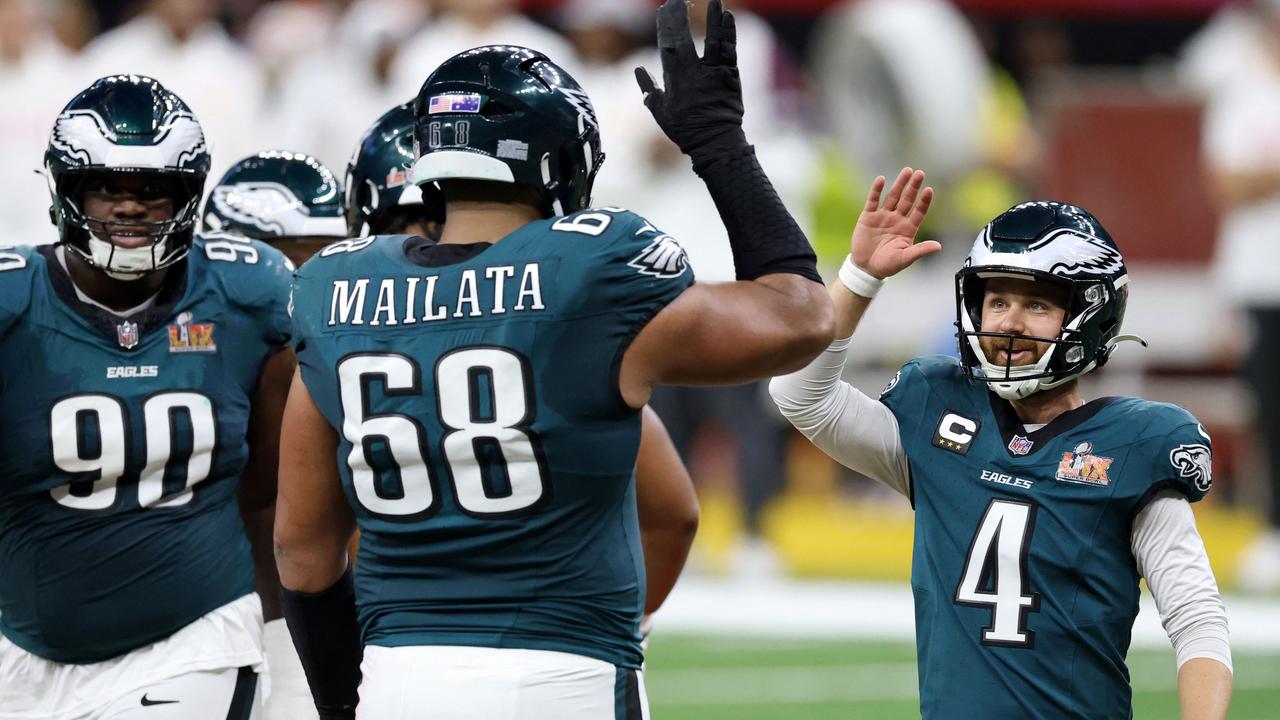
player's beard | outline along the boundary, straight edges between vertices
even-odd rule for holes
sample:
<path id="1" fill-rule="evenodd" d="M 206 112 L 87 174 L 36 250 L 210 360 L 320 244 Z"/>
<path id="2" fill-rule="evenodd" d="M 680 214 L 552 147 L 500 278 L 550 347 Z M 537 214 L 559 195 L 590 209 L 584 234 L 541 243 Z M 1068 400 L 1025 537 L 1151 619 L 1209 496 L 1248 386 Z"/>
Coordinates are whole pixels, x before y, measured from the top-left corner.
<path id="1" fill-rule="evenodd" d="M 980 347 L 990 364 L 1002 367 L 1007 364 L 1011 367 L 1027 366 L 1036 364 L 1048 349 L 1050 343 L 1043 343 L 1025 339 L 988 336 L 982 336 L 978 338 Z"/>

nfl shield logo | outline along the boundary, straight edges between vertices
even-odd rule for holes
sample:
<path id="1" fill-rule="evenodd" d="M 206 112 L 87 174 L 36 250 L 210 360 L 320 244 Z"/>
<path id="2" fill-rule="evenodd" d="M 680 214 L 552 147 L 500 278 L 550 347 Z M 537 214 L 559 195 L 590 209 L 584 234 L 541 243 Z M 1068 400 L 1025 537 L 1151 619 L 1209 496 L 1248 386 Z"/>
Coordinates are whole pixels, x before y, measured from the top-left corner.
<path id="1" fill-rule="evenodd" d="M 132 349 L 139 343 L 139 325 L 135 322 L 123 321 L 117 326 L 118 342 L 121 347 L 125 349 Z"/>
<path id="2" fill-rule="evenodd" d="M 1023 436 L 1019 435 L 1015 435 L 1008 445 L 1009 451 L 1015 455 L 1025 455 L 1030 452 L 1034 444 L 1034 442 Z"/>

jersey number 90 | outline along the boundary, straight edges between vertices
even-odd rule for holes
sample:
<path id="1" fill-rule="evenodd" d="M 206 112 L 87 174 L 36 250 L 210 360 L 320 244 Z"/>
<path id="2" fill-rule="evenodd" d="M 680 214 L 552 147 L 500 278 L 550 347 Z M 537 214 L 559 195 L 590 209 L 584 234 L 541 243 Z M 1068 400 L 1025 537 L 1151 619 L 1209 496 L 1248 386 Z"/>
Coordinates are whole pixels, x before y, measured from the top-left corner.
<path id="1" fill-rule="evenodd" d="M 62 505 L 76 510 L 101 511 L 116 508 L 118 500 L 117 483 L 126 472 L 129 424 L 124 402 L 111 395 L 90 393 L 66 397 L 54 404 L 50 412 L 50 432 L 53 463 L 59 470 L 81 479 L 51 489 L 52 498 Z M 137 499 L 141 507 L 174 507 L 188 504 L 192 501 L 194 487 L 209 476 L 217 439 L 217 425 L 212 400 L 199 393 L 188 390 L 154 394 L 143 403 L 142 428 L 145 434 L 146 462 L 138 476 Z M 173 456 L 177 453 L 178 415 L 187 416 L 190 450 L 182 473 L 177 475 Z M 183 477 L 185 481 L 180 488 L 167 487 Z"/>
<path id="2" fill-rule="evenodd" d="M 531 511 L 550 495 L 539 439 L 531 429 L 536 406 L 530 368 L 523 358 L 509 349 L 490 346 L 475 346 L 452 351 L 439 358 L 434 370 L 434 394 L 439 420 L 446 430 L 438 442 L 458 507 L 469 516 L 489 518 L 515 516 Z M 420 367 L 412 358 L 398 353 L 348 355 L 337 364 L 342 413 L 341 435 L 352 445 L 347 457 L 356 499 L 370 514 L 392 520 L 417 519 L 437 512 L 440 503 L 438 486 L 432 470 L 426 433 L 416 417 L 399 413 L 373 413 L 370 407 L 369 385 L 380 380 L 385 397 L 422 395 Z M 394 464 L 400 487 L 396 492 L 380 482 L 379 465 L 374 456 L 380 449 Z"/>

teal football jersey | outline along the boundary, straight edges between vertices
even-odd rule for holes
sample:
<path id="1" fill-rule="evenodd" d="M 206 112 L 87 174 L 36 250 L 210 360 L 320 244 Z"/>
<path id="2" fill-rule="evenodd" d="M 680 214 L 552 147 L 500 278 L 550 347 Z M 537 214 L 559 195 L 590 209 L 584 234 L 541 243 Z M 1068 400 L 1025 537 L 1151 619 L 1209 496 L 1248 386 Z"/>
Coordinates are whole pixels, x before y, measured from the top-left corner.
<path id="1" fill-rule="evenodd" d="M 350 240 L 332 245 L 297 271 L 293 294 L 295 341 L 305 383 L 320 410 L 340 436 L 337 465 L 362 535 L 355 579 L 363 641 L 377 646 L 458 645 L 552 650 L 580 654 L 634 669 L 642 660 L 637 631 L 646 589 L 635 504 L 634 467 L 639 438 L 639 416 L 620 396 L 616 381 L 623 351 L 643 325 L 693 282 L 683 251 L 675 241 L 632 213 L 607 208 L 531 223 L 493 244 L 431 246 L 419 237 L 391 236 Z"/>
<path id="2" fill-rule="evenodd" d="M 80 300 L 51 246 L 0 251 L 0 632 L 32 654 L 59 662 L 88 663 L 108 659 L 163 638 L 210 611 L 252 591 L 252 565 L 236 499 L 237 483 L 247 457 L 246 432 L 252 395 L 266 356 L 288 343 L 287 305 L 290 270 L 279 251 L 257 242 L 197 239 L 184 268 L 175 268 L 153 307 L 123 319 Z"/>
<path id="3" fill-rule="evenodd" d="M 1099 398 L 1061 416 L 1035 432 L 1026 432 L 1010 405 L 989 391 L 984 383 L 969 380 L 953 358 L 932 355 L 908 362 L 881 397 L 898 421 L 909 464 L 912 498 L 916 512 L 912 579 L 915 601 L 921 706 L 925 718 L 1131 718 L 1131 692 L 1125 659 L 1141 593 L 1129 537 L 1134 516 L 1161 490 L 1172 489 L 1197 502 L 1210 486 L 1210 440 L 1193 416 L 1176 406 L 1129 398 Z"/>

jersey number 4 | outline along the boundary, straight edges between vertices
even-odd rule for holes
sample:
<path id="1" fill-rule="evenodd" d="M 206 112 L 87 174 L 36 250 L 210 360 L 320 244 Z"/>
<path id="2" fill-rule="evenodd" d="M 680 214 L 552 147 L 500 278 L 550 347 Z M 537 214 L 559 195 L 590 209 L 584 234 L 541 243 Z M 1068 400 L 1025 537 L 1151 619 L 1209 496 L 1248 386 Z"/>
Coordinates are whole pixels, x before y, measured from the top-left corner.
<path id="1" fill-rule="evenodd" d="M 1039 611 L 1040 595 L 1029 591 L 1027 566 L 1029 546 L 1034 527 L 1037 505 L 994 498 L 989 504 L 970 546 L 954 600 L 956 604 L 969 607 L 991 608 L 992 622 L 980 632 L 983 645 L 1033 649 L 1035 635 L 1026 625 L 1028 613 Z"/>
<path id="2" fill-rule="evenodd" d="M 530 367 L 520 355 L 502 347 L 474 346 L 448 352 L 436 363 L 433 380 L 438 416 L 446 431 L 438 441 L 458 507 L 467 515 L 486 518 L 515 516 L 529 511 L 550 495 L 543 454 L 537 435 L 531 430 L 536 406 Z M 413 359 L 399 353 L 350 355 L 338 362 L 337 371 L 343 416 L 341 433 L 352 446 L 347 458 L 357 501 L 370 513 L 391 520 L 417 519 L 437 512 L 440 505 L 438 487 L 432 471 L 426 433 L 416 417 L 399 413 L 373 413 L 370 407 L 369 384 L 380 380 L 385 397 L 414 396 L 422 394 L 420 367 Z M 379 480 L 389 476 L 387 463 L 375 461 L 379 450 L 393 462 L 399 489 Z"/>

